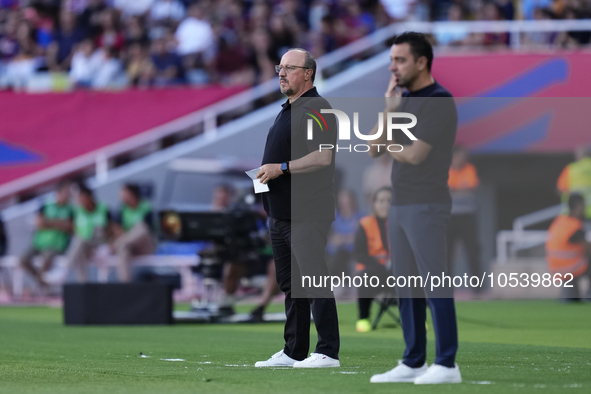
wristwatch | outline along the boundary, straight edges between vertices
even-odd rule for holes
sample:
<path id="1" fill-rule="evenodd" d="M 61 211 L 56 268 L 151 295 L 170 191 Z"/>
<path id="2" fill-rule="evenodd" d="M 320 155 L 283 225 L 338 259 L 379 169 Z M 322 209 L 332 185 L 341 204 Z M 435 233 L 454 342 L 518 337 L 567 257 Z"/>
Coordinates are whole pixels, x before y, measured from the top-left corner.
<path id="1" fill-rule="evenodd" d="M 281 164 L 281 171 L 282 171 L 284 175 L 286 175 L 290 173 L 289 166 L 289 162 L 284 162 L 282 163 Z"/>

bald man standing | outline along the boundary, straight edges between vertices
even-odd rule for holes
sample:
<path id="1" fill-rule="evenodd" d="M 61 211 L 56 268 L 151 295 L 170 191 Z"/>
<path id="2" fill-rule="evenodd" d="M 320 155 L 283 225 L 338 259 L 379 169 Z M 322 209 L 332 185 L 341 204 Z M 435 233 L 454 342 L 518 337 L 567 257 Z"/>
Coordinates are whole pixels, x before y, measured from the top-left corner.
<path id="1" fill-rule="evenodd" d="M 278 283 L 285 296 L 286 319 L 284 334 L 285 343 L 284 348 L 265 361 L 256 362 L 255 367 L 291 366 L 298 368 L 340 367 L 338 356 L 340 346 L 336 305 L 333 293 L 325 287 L 303 287 L 302 276 L 324 276 L 329 274 L 325 258 L 327 238 L 335 213 L 335 198 L 333 188 L 335 150 L 319 149 L 320 144 L 336 145 L 336 119 L 331 115 L 323 115 L 325 129 L 318 124 L 312 125 L 312 139 L 307 131 L 307 113 L 320 114 L 320 110 L 331 108 L 328 102 L 320 97 L 314 85 L 316 62 L 310 53 L 302 49 L 291 49 L 282 57 L 280 65 L 275 67 L 279 75 L 281 92 L 288 97 L 268 134 L 261 169 L 257 175 L 261 182 L 269 186 L 270 191 L 264 194 L 264 205 L 269 218 L 269 226 Z M 318 341 L 314 351 L 308 358 L 310 331 L 310 312 L 312 312 L 318 335 Z"/>

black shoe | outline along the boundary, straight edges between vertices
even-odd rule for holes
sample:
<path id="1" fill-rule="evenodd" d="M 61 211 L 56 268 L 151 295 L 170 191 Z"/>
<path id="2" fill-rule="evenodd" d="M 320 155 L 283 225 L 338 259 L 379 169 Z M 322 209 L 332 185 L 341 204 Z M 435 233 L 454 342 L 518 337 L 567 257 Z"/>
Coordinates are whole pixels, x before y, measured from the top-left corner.
<path id="1" fill-rule="evenodd" d="M 222 317 L 226 317 L 234 315 L 236 313 L 234 307 L 230 305 L 228 306 L 220 306 L 217 312 L 217 316 Z"/>
<path id="2" fill-rule="evenodd" d="M 262 322 L 264 321 L 264 317 L 265 305 L 260 305 L 253 310 L 250 315 L 250 321 L 253 322 Z"/>

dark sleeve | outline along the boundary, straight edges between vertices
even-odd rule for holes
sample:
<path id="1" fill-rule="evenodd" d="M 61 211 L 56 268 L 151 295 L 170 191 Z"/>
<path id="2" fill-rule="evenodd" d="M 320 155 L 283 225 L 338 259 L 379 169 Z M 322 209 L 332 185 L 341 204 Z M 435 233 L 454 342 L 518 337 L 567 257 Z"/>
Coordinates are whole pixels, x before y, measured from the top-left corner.
<path id="1" fill-rule="evenodd" d="M 413 113 L 417 118 L 417 124 L 409 130 L 416 138 L 423 141 L 432 146 L 437 145 L 444 138 L 454 133 L 457 127 L 457 111 L 453 97 L 411 97 L 406 100 L 420 100 L 420 109 L 417 113 Z"/>
<path id="2" fill-rule="evenodd" d="M 300 128 L 299 132 L 303 134 L 310 153 L 319 150 L 321 144 L 325 144 L 336 145 L 337 137 L 337 124 L 335 115 L 326 113 L 321 113 L 322 109 L 331 109 L 330 105 L 325 99 L 317 97 L 305 98 L 305 101 L 299 105 L 301 106 L 298 112 L 300 119 L 297 120 Z M 308 120 L 312 120 L 312 139 L 308 139 Z"/>
<path id="3" fill-rule="evenodd" d="M 366 268 L 377 265 L 380 266 L 382 265 L 373 257 L 369 255 L 368 248 L 368 244 L 367 235 L 363 226 L 359 225 L 355 236 L 354 245 L 354 257 L 355 261 L 364 264 Z"/>
<path id="4" fill-rule="evenodd" d="M 37 214 L 44 216 L 44 213 L 45 205 L 43 205 L 37 210 Z"/>
<path id="5" fill-rule="evenodd" d="M 585 242 L 585 233 L 583 230 L 579 229 L 573 234 L 569 240 L 569 243 L 575 243 L 573 244 L 581 243 Z"/>

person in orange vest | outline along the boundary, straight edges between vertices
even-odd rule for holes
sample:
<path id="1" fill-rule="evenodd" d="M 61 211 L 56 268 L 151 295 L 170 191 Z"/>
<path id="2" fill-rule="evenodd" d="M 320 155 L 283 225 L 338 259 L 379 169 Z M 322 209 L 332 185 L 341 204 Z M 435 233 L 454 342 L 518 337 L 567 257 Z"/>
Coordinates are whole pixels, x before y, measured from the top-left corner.
<path id="1" fill-rule="evenodd" d="M 392 189 L 388 187 L 381 187 L 374 195 L 372 207 L 372 214 L 361 219 L 356 233 L 354 245 L 354 257 L 357 262 L 356 275 L 362 276 L 366 273 L 368 277 L 377 276 L 380 280 L 383 285 L 391 272 L 387 264 L 390 260 L 390 255 L 387 231 L 387 220 L 392 197 Z M 359 319 L 356 324 L 357 332 L 366 332 L 371 330 L 371 324 L 369 319 L 372 300 L 382 289 L 381 287 L 373 288 L 369 286 L 363 286 L 358 289 L 358 297 Z"/>
<path id="2" fill-rule="evenodd" d="M 468 262 L 471 275 L 480 276 L 481 272 L 480 266 L 479 249 L 476 212 L 477 208 L 476 201 L 476 191 L 479 185 L 479 180 L 475 166 L 468 162 L 468 155 L 467 150 L 463 147 L 458 145 L 454 147 L 451 165 L 449 172 L 448 185 L 450 189 L 452 200 L 452 207 L 447 239 L 448 245 L 447 249 L 449 269 L 452 273 L 455 256 L 456 244 L 461 241 L 463 244 L 467 253 Z"/>
<path id="3" fill-rule="evenodd" d="M 585 200 L 586 207 L 584 220 L 591 220 L 591 148 L 586 146 L 578 146 L 574 153 L 575 161 L 566 166 L 561 173 L 557 181 L 557 187 L 558 193 L 562 196 L 562 200 L 565 205 L 569 195 L 575 192 L 581 194 Z"/>
<path id="4" fill-rule="evenodd" d="M 552 275 L 559 274 L 563 277 L 563 282 L 572 279 L 568 274 L 572 274 L 574 280 L 570 282 L 574 287 L 562 287 L 561 300 L 570 301 L 579 300 L 579 279 L 585 276 L 591 280 L 591 270 L 589 270 L 588 256 L 591 255 L 591 243 L 586 241 L 583 221 L 586 207 L 584 197 L 580 194 L 574 193 L 568 197 L 569 215 L 559 215 L 552 223 L 548 231 L 548 238 L 545 247 L 549 270 Z M 591 300 L 591 289 L 588 290 L 582 299 Z"/>

